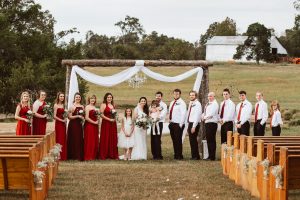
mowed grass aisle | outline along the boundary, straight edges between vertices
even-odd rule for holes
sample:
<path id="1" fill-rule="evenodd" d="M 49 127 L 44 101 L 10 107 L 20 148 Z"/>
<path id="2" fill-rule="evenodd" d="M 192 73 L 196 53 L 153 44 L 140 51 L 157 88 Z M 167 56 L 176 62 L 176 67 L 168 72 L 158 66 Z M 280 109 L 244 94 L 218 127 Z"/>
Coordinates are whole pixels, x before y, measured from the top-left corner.
<path id="1" fill-rule="evenodd" d="M 251 199 L 250 195 L 241 188 L 234 186 L 234 183 L 228 180 L 228 178 L 223 176 L 219 161 L 212 162 L 206 161 L 190 161 L 189 146 L 188 140 L 185 140 L 184 147 L 185 161 L 175 161 L 172 159 L 173 155 L 173 149 L 171 140 L 169 135 L 163 136 L 163 153 L 166 159 L 162 161 L 155 161 L 151 160 L 143 161 L 113 161 L 109 160 L 105 161 L 79 162 L 75 161 L 65 162 L 61 163 L 59 173 L 54 186 L 50 191 L 49 195 L 49 199 L 177 199 L 181 198 L 188 199 L 217 199 L 223 199 L 227 196 L 227 199 Z"/>

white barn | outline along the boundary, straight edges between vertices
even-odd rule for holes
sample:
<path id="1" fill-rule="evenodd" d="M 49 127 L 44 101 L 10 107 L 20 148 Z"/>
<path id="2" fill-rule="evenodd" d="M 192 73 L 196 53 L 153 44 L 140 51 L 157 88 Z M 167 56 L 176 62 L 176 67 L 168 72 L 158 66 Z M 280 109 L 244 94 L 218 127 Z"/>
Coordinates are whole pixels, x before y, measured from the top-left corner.
<path id="1" fill-rule="evenodd" d="M 215 36 L 206 42 L 206 60 L 214 62 L 215 61 L 225 62 L 229 61 L 244 62 L 256 62 L 253 60 L 248 61 L 245 56 L 243 57 L 239 60 L 235 60 L 234 61 L 233 56 L 236 52 L 236 47 L 237 49 L 238 45 L 242 45 L 247 38 L 247 36 Z M 271 47 L 270 51 L 275 54 L 283 55 L 287 55 L 287 50 L 283 47 L 275 36 L 271 36 Z"/>

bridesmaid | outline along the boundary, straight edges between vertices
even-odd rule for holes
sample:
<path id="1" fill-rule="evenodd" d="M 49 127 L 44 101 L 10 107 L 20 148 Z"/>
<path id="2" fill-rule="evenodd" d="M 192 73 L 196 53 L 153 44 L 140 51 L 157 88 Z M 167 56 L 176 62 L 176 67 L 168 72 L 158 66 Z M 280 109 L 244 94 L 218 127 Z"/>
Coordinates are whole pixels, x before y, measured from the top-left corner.
<path id="1" fill-rule="evenodd" d="M 18 120 L 17 126 L 16 129 L 16 135 L 31 135 L 31 120 L 27 118 L 27 112 L 30 111 L 30 101 L 29 94 L 26 90 L 25 92 L 23 92 L 22 91 L 20 104 L 17 105 L 15 115 L 15 119 Z"/>
<path id="2" fill-rule="evenodd" d="M 95 109 L 96 100 L 96 96 L 92 94 L 92 96 L 88 98 L 88 103 L 90 104 L 86 106 L 85 111 L 85 118 L 84 137 L 84 160 L 95 160 L 97 157 L 99 139 L 99 135 L 98 116 Z"/>
<path id="3" fill-rule="evenodd" d="M 37 97 L 38 99 L 34 102 L 33 107 L 33 113 L 34 113 L 32 125 L 32 131 L 33 135 L 45 135 L 46 133 L 47 116 L 48 115 L 43 112 L 43 109 L 46 104 L 45 100 L 46 98 L 46 93 L 44 90 L 40 90 Z"/>
<path id="4" fill-rule="evenodd" d="M 78 160 L 82 161 L 83 159 L 83 132 L 82 121 L 84 120 L 84 116 L 83 113 L 84 107 L 81 103 L 82 98 L 80 93 L 76 92 L 74 96 L 74 101 L 72 106 L 69 111 L 68 118 L 70 119 L 68 127 L 67 138 L 67 155 L 68 159 L 73 160 Z"/>
<path id="5" fill-rule="evenodd" d="M 100 109 L 102 120 L 100 136 L 100 144 L 99 159 L 103 160 L 108 159 L 118 159 L 118 153 L 117 142 L 118 144 L 117 137 L 117 126 L 116 121 L 112 116 L 112 112 L 115 108 L 113 100 L 113 95 L 110 93 L 106 93 L 104 97 L 103 103 L 101 105 Z"/>
<path id="6" fill-rule="evenodd" d="M 60 155 L 60 160 L 66 160 L 67 158 L 66 139 L 66 124 L 67 120 L 64 116 L 64 112 L 65 112 L 64 108 L 64 104 L 65 100 L 64 93 L 60 92 L 58 92 L 54 106 L 54 114 L 55 124 L 56 142 L 62 145 L 62 151 Z"/>

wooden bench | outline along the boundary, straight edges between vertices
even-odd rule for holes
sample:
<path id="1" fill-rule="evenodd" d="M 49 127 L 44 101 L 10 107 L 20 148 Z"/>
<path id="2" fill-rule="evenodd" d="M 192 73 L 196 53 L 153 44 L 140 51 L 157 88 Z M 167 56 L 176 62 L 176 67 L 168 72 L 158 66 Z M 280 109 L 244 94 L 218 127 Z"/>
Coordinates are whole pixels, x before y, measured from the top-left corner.
<path id="1" fill-rule="evenodd" d="M 275 177 L 271 172 L 270 177 L 270 199 L 273 200 L 284 200 L 288 199 L 288 192 L 289 190 L 300 189 L 300 150 L 291 149 L 288 147 L 280 147 L 280 152 L 279 165 L 282 169 L 281 176 L 282 174 L 282 187 L 277 189 L 276 184 L 276 179 Z M 270 169 L 271 171 L 278 166 L 271 166 Z"/>
<path id="2" fill-rule="evenodd" d="M 242 162 L 245 167 L 245 162 L 248 162 L 248 170 L 240 170 L 241 176 L 241 181 L 243 188 L 249 191 L 250 191 L 253 196 L 259 197 L 259 191 L 257 187 L 257 166 L 258 161 L 262 161 L 259 159 L 257 159 L 257 152 L 259 152 L 263 154 L 264 151 L 267 147 L 267 143 L 284 143 L 299 142 L 300 145 L 300 137 L 291 137 L 293 138 L 287 137 L 257 137 L 249 136 L 251 137 L 247 137 L 247 149 L 247 153 L 240 156 L 243 156 L 243 160 Z"/>
<path id="3" fill-rule="evenodd" d="M 43 189 L 39 191 L 35 190 L 34 183 L 33 174 L 32 176 L 32 171 L 37 169 L 37 163 L 38 163 L 41 151 L 41 144 L 37 143 L 23 152 L 10 153 L 13 150 L 9 150 L 9 152 L 4 152 L 4 149 L 0 154 L 1 163 L 0 168 L 0 189 L 10 190 L 13 189 L 23 189 L 29 190 L 29 195 L 31 200 L 45 199 L 47 195 L 47 185 L 45 176 L 43 182 Z"/>
<path id="4" fill-rule="evenodd" d="M 262 154 L 263 157 L 258 160 L 264 160 L 265 164 L 265 167 L 260 164 L 257 165 L 257 187 L 259 190 L 260 195 L 261 199 L 269 199 L 270 189 L 269 182 L 270 178 L 270 167 L 274 165 L 278 165 L 279 164 L 280 150 L 281 147 L 286 147 L 290 149 L 296 150 L 300 150 L 300 145 L 299 141 L 298 143 L 268 143 L 267 146 L 267 150 L 263 156 Z M 258 155 L 258 157 L 262 156 Z"/>
<path id="5" fill-rule="evenodd" d="M 29 191 L 30 199 L 46 199 L 48 189 L 52 184 L 57 172 L 58 165 L 52 168 L 45 169 L 45 175 L 43 183 L 43 191 L 36 191 L 34 188 L 32 170 L 36 170 L 38 161 L 41 161 L 48 154 L 50 149 L 55 145 L 55 135 L 54 133 L 43 136 L 34 136 L 26 137 L 22 136 L 0 135 L 0 151 L 1 165 L 0 172 L 2 172 L 0 176 L 0 189 L 28 189 Z M 21 166 L 22 170 L 17 166 Z M 23 179 L 20 177 L 24 177 Z"/>

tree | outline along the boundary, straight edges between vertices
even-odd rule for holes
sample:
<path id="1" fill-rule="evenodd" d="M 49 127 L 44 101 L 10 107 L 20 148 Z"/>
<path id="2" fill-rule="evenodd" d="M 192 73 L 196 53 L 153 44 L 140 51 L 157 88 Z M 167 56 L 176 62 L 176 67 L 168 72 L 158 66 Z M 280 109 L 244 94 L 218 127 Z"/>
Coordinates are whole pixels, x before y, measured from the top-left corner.
<path id="1" fill-rule="evenodd" d="M 120 21 L 114 24 L 121 29 L 122 34 L 120 38 L 120 42 L 121 40 L 123 44 L 130 43 L 134 43 L 138 42 L 140 38 L 144 33 L 145 32 L 142 25 L 140 23 L 138 18 L 132 17 L 131 17 L 127 15 L 124 21 Z"/>
<path id="2" fill-rule="evenodd" d="M 41 6 L 32 0 L 0 0 L 0 80 L 1 89 L 0 98 L 0 113 L 13 113 L 17 102 L 19 101 L 19 96 L 22 91 L 28 90 L 34 93 L 43 88 L 48 94 L 48 101 L 52 101 L 55 97 L 57 91 L 63 91 L 65 82 L 65 70 L 61 66 L 61 58 L 80 58 L 82 54 L 81 49 L 82 44 L 71 40 L 69 44 L 65 43 L 58 44 L 58 40 L 66 35 L 75 31 L 74 29 L 63 31 L 56 35 L 54 33 L 54 26 L 55 20 L 49 12 L 42 10 Z"/>
<path id="3" fill-rule="evenodd" d="M 206 51 L 205 46 L 208 40 L 212 38 L 214 36 L 235 36 L 237 35 L 236 22 L 228 17 L 226 17 L 226 18 L 224 21 L 220 22 L 215 22 L 211 24 L 210 25 L 205 34 L 201 35 L 200 38 L 199 47 L 198 45 L 197 51 L 203 53 L 200 55 L 201 59 L 205 59 L 205 57 Z"/>
<path id="4" fill-rule="evenodd" d="M 251 60 L 252 59 L 256 60 L 256 63 L 259 64 L 260 60 L 269 61 L 271 61 L 272 57 L 272 55 L 270 51 L 270 46 L 271 30 L 266 28 L 265 26 L 259 23 L 250 24 L 245 35 L 249 36 L 248 37 L 245 41 L 243 45 L 239 45 L 237 48 L 237 52 L 236 53 L 233 57 L 235 59 L 241 59 L 245 54 L 247 60 Z"/>
<path id="5" fill-rule="evenodd" d="M 299 14 L 295 16 L 294 27 L 290 29 L 286 29 L 285 34 L 286 32 L 285 36 L 281 36 L 280 39 L 281 43 L 284 45 L 288 52 L 290 56 L 295 57 L 300 57 L 300 16 Z M 298 0 L 294 2 L 294 6 L 299 12 L 300 10 L 300 0 Z"/>

